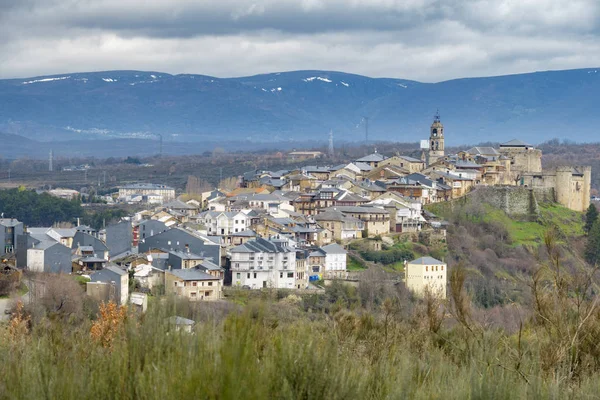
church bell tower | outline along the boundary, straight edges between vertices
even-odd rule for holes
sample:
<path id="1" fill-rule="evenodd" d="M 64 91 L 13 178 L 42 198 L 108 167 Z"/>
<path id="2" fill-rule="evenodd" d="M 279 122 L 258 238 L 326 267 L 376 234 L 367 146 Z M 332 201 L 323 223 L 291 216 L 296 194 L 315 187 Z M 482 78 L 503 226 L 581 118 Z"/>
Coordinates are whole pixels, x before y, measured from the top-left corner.
<path id="1" fill-rule="evenodd" d="M 434 117 L 434 120 L 431 126 L 430 131 L 429 145 L 428 158 L 428 165 L 430 165 L 441 159 L 445 157 L 444 144 L 444 129 L 442 124 L 440 120 L 439 110 Z"/>

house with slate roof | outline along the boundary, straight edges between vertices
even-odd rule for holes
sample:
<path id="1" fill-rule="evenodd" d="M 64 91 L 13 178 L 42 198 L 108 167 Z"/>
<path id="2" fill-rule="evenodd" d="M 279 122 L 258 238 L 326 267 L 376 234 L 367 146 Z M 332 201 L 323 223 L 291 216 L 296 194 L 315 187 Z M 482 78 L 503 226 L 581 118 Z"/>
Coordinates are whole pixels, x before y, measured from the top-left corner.
<path id="1" fill-rule="evenodd" d="M 230 250 L 231 260 L 232 285 L 251 289 L 270 288 L 286 288 L 290 289 L 295 287 L 296 257 L 296 250 L 288 240 L 258 238 Z"/>
<path id="2" fill-rule="evenodd" d="M 309 252 L 308 263 L 309 276 L 313 277 L 318 274 L 319 278 L 325 277 L 330 279 L 333 278 L 343 277 L 346 271 L 347 261 L 347 252 L 343 247 L 336 243 L 331 244 Z"/>
<path id="3" fill-rule="evenodd" d="M 423 257 L 409 262 L 405 260 L 405 280 L 407 288 L 420 296 L 424 296 L 427 291 L 433 295 L 442 299 L 446 299 L 447 273 L 447 264 L 431 257 Z"/>
<path id="4" fill-rule="evenodd" d="M 181 296 L 193 301 L 216 301 L 222 298 L 223 279 L 212 275 L 199 269 L 180 269 L 176 270 L 165 271 L 165 290 L 167 294 L 171 293 L 177 296 Z"/>
<path id="5" fill-rule="evenodd" d="M 356 160 L 355 163 L 363 163 L 367 164 L 372 168 L 377 168 L 381 162 L 386 161 L 387 157 L 375 151 L 375 153 L 365 156 Z"/>

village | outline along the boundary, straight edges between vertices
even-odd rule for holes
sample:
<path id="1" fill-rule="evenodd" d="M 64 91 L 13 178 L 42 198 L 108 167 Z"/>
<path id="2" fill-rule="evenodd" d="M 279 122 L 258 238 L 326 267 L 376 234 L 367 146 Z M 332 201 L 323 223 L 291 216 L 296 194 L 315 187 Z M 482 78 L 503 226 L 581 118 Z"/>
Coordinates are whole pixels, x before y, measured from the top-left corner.
<path id="1" fill-rule="evenodd" d="M 121 186 L 113 202 L 143 204 L 144 209 L 100 230 L 77 223 L 74 227 L 28 227 L 7 215 L 0 219 L 4 272 L 23 271 L 45 274 L 73 274 L 86 280 L 86 294 L 99 301 L 112 301 L 122 305 L 130 303 L 145 310 L 148 295 L 176 295 L 195 301 L 218 301 L 225 298 L 224 289 L 229 287 L 248 290 L 285 289 L 296 291 L 317 291 L 334 281 L 358 284 L 362 272 L 349 269 L 349 243 L 366 240 L 377 251 L 399 240 L 445 242 L 447 223 L 425 209 L 428 204 L 453 201 L 475 192 L 482 187 L 504 188 L 519 187 L 579 212 L 586 210 L 590 203 L 590 167 L 561 167 L 542 171 L 541 150 L 519 140 L 512 140 L 496 147 L 476 147 L 454 154 L 445 154 L 444 128 L 437 114 L 430 128 L 430 135 L 419 159 L 401 155 L 386 156 L 376 151 L 345 164 L 333 166 L 312 166 L 276 171 L 252 170 L 239 177 L 235 189 L 227 191 L 216 188 L 193 198 L 179 195 L 174 188 L 162 184 L 138 183 Z M 404 259 L 396 279 L 419 296 L 429 292 L 445 299 L 448 267 L 445 261 L 427 255 L 416 259 Z M 320 152 L 290 152 L 297 159 L 308 160 L 323 156 Z M 29 280 L 29 291 L 44 291 L 43 281 Z M 55 190 L 56 197 L 72 196 L 72 191 Z"/>

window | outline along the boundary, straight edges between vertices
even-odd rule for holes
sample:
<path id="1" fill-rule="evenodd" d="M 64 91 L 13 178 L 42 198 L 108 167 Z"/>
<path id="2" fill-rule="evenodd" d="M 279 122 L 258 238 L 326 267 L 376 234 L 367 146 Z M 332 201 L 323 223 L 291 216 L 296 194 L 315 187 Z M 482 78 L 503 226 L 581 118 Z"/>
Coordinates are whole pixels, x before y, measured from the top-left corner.
<path id="1" fill-rule="evenodd" d="M 251 275 L 250 273 L 247 273 L 247 278 L 249 279 Z"/>
<path id="2" fill-rule="evenodd" d="M 283 278 L 283 272 L 280 272 L 280 278 Z"/>
<path id="3" fill-rule="evenodd" d="M 287 275 L 288 278 L 292 278 L 294 277 L 294 273 L 292 272 L 288 272 Z"/>
<path id="4" fill-rule="evenodd" d="M 175 280 L 174 285 L 175 286 L 177 286 L 177 282 Z"/>
<path id="5" fill-rule="evenodd" d="M 205 293 L 205 297 L 210 297 L 211 293 L 210 291 L 206 291 Z"/>
<path id="6" fill-rule="evenodd" d="M 428 266 L 426 266 L 426 273 L 428 270 Z"/>
<path id="7" fill-rule="evenodd" d="M 438 266 L 435 266 L 435 271 L 438 271 Z"/>
<path id="8" fill-rule="evenodd" d="M 196 292 L 191 292 L 190 295 L 192 298 L 196 298 L 197 294 Z"/>
<path id="9" fill-rule="evenodd" d="M 237 279 L 241 279 L 241 273 L 237 273 L 236 276 Z"/>
<path id="10" fill-rule="evenodd" d="M 211 281 L 212 282 L 208 282 L 208 286 L 213 286 L 213 282 Z"/>
<path id="11" fill-rule="evenodd" d="M 197 286 L 197 282 L 195 281 L 193 281 L 192 284 L 192 286 L 195 286 L 193 287 Z"/>
<path id="12" fill-rule="evenodd" d="M 441 269 L 442 272 L 444 270 L 444 266 L 442 264 Z"/>
<path id="13" fill-rule="evenodd" d="M 254 276 L 255 280 L 257 278 L 257 274 L 255 271 Z"/>

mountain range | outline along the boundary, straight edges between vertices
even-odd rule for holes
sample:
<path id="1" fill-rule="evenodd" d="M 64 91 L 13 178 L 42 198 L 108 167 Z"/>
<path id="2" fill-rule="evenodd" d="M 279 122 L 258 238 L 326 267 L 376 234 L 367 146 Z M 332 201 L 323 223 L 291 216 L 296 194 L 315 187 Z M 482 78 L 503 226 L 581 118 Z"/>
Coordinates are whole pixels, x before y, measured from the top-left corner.
<path id="1" fill-rule="evenodd" d="M 40 142 L 67 142 L 100 139 L 157 139 L 161 134 L 165 143 L 174 142 L 204 144 L 222 141 L 256 143 L 292 143 L 299 147 L 307 140 L 326 142 L 331 129 L 336 141 L 364 141 L 367 117 L 369 140 L 411 142 L 428 137 L 433 115 L 439 110 L 445 129 L 447 143 L 455 145 L 491 141 L 505 141 L 515 138 L 537 143 L 553 138 L 565 138 L 577 141 L 600 141 L 597 128 L 600 123 L 600 68 L 585 69 L 541 72 L 493 77 L 459 79 L 435 83 L 424 83 L 403 79 L 375 78 L 332 71 L 295 71 L 234 78 L 219 78 L 201 75 L 172 75 L 160 72 L 126 71 L 107 71 L 0 80 L 0 133 L 18 135 Z"/>

